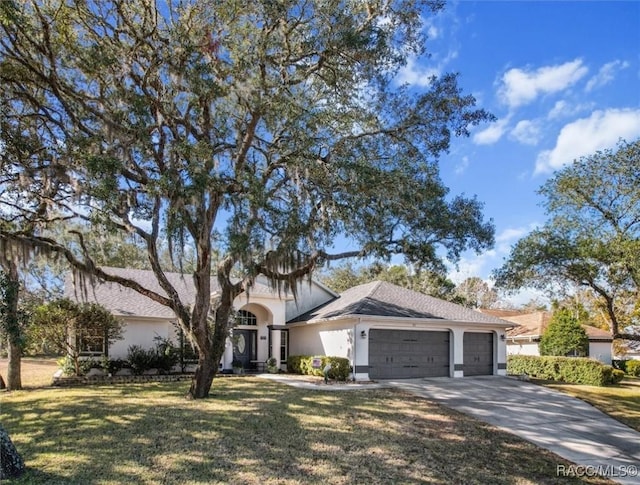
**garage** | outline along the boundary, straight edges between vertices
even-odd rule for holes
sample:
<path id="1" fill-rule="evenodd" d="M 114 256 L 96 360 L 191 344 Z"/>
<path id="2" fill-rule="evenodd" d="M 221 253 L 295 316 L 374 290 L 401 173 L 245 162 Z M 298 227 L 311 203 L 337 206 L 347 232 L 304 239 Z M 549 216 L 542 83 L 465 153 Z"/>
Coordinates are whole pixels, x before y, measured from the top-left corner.
<path id="1" fill-rule="evenodd" d="M 450 333 L 446 331 L 421 331 L 401 330 L 371 329 L 369 333 L 369 378 L 374 379 L 388 379 L 434 377 L 450 377 Z"/>
<path id="2" fill-rule="evenodd" d="M 466 376 L 493 375 L 494 371 L 493 347 L 494 349 L 493 333 L 465 332 L 463 339 L 463 372 L 465 377 Z"/>

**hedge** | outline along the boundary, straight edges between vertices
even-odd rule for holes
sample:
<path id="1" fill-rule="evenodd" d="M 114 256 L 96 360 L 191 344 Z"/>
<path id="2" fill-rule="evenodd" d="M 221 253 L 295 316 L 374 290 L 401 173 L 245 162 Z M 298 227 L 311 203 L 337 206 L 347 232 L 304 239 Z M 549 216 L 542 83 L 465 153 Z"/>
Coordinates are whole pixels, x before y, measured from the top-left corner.
<path id="1" fill-rule="evenodd" d="M 626 373 L 631 376 L 633 376 L 640 377 L 640 360 L 630 360 L 626 362 Z"/>
<path id="2" fill-rule="evenodd" d="M 346 381 L 351 370 L 349 360 L 346 358 L 330 356 L 311 356 L 300 355 L 296 356 L 288 356 L 287 361 L 287 370 L 292 373 L 307 375 L 323 376 L 323 369 L 327 364 L 331 364 L 331 369 L 329 372 L 329 378 L 341 381 Z M 321 364 L 319 368 L 313 368 L 313 359 L 321 359 Z"/>
<path id="3" fill-rule="evenodd" d="M 601 386 L 618 382 L 623 378 L 623 371 L 615 370 L 610 366 L 589 358 L 581 358 L 546 356 L 535 356 L 513 355 L 508 357 L 507 364 L 508 374 L 515 375 L 525 374 L 540 379 L 560 381 L 570 383 Z"/>

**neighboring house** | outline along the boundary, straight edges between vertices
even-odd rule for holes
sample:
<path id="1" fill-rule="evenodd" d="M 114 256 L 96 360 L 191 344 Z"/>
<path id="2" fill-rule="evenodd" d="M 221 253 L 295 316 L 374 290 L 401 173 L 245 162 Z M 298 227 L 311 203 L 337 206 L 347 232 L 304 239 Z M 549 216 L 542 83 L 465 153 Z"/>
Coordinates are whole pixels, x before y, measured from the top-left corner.
<path id="1" fill-rule="evenodd" d="M 548 325 L 552 316 L 550 312 L 541 311 L 530 313 L 523 313 L 518 311 L 502 310 L 487 310 L 483 309 L 482 312 L 517 324 L 517 326 L 507 332 L 507 355 L 539 355 L 539 345 L 540 339 Z M 592 326 L 582 325 L 589 339 L 589 357 L 593 358 L 610 365 L 612 361 L 612 338 L 609 332 Z"/>
<path id="2" fill-rule="evenodd" d="M 245 368 L 253 368 L 273 356 L 284 370 L 288 355 L 329 355 L 349 358 L 354 370 L 354 378 L 360 380 L 388 378 L 435 377 L 458 377 L 473 375 L 506 375 L 505 331 L 514 324 L 473 310 L 384 282 L 374 282 L 352 288 L 339 295 L 314 280 L 299 284 L 296 300 L 290 293 L 279 293 L 260 281 L 256 283 L 249 294 L 240 295 L 235 302 L 235 308 L 240 312 L 240 323 L 233 330 L 221 363 L 221 371 L 231 369 L 232 360 L 240 360 Z M 107 351 L 111 358 L 125 358 L 130 344 L 151 347 L 156 336 L 177 341 L 180 337 L 173 314 L 170 310 L 131 290 L 115 284 L 98 282 L 83 291 L 74 289 L 72 281 L 68 277 L 64 295 L 77 300 L 99 302 L 125 321 L 124 339 L 113 344 Z M 110 273 L 133 279 L 156 291 L 161 292 L 152 273 L 148 271 L 111 268 L 104 268 Z M 167 274 L 185 302 L 193 299 L 194 289 L 190 277 L 177 274 Z M 212 279 L 213 296 L 217 290 Z"/>

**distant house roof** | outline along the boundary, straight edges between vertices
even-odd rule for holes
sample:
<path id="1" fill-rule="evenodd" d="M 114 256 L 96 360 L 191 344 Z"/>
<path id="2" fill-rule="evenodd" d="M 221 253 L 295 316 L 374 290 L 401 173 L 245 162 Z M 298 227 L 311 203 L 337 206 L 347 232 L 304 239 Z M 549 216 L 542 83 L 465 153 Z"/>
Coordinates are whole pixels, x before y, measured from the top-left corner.
<path id="1" fill-rule="evenodd" d="M 335 299 L 293 319 L 288 323 L 305 322 L 312 323 L 318 321 L 354 316 L 364 316 L 397 317 L 427 319 L 438 319 L 450 321 L 500 325 L 506 327 L 511 326 L 508 322 L 489 315 L 486 315 L 471 309 L 417 292 L 387 282 L 375 281 L 348 289 Z"/>
<path id="2" fill-rule="evenodd" d="M 88 281 L 85 289 L 74 286 L 71 274 L 66 277 L 64 296 L 77 301 L 99 303 L 104 306 L 116 316 L 141 317 L 171 319 L 176 317 L 171 309 L 152 300 L 129 288 L 124 287 L 116 283 L 97 281 L 92 285 Z M 167 297 L 165 292 L 159 285 L 153 271 L 108 267 L 101 267 L 106 273 L 133 280 L 146 288 Z M 192 276 L 177 273 L 165 272 L 166 277 L 176 290 L 183 302 L 188 304 L 194 301 L 196 292 Z M 266 284 L 256 283 L 251 290 L 253 294 L 274 294 Z M 212 294 L 220 289 L 216 279 L 212 277 L 211 284 Z"/>
<path id="3" fill-rule="evenodd" d="M 507 332 L 507 338 L 512 339 L 539 339 L 547 327 L 551 319 L 552 313 L 544 311 L 539 311 L 531 313 L 525 313 L 509 310 L 505 312 L 516 312 L 513 315 L 503 314 L 501 318 L 517 324 L 517 326 Z M 607 331 L 588 325 L 582 325 L 590 341 L 612 341 L 611 334 Z M 480 310 L 484 313 L 495 315 L 495 312 L 501 310 Z"/>

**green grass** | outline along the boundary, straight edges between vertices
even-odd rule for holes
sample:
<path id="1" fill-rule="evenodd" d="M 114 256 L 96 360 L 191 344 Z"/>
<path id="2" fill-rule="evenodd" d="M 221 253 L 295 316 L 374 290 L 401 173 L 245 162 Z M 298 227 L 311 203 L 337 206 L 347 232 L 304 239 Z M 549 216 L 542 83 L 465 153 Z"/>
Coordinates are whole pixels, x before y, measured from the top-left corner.
<path id="1" fill-rule="evenodd" d="M 580 385 L 564 384 L 549 382 L 543 384 L 549 387 L 560 390 L 585 401 L 590 404 L 619 421 L 640 432 L 640 379 L 625 377 L 620 384 L 602 387 Z"/>
<path id="2" fill-rule="evenodd" d="M 515 436 L 428 401 L 393 390 L 372 390 L 337 392 L 301 390 L 265 380 L 249 377 L 216 379 L 211 399 L 192 401 L 184 400 L 185 383 L 172 383 L 29 390 L 2 394 L 2 422 L 28 465 L 26 474 L 11 483 L 24 484 L 280 484 L 422 483 L 439 484 L 462 483 L 499 484 L 611 483 L 597 478 L 586 481 L 556 478 L 556 465 L 568 462 Z"/>

